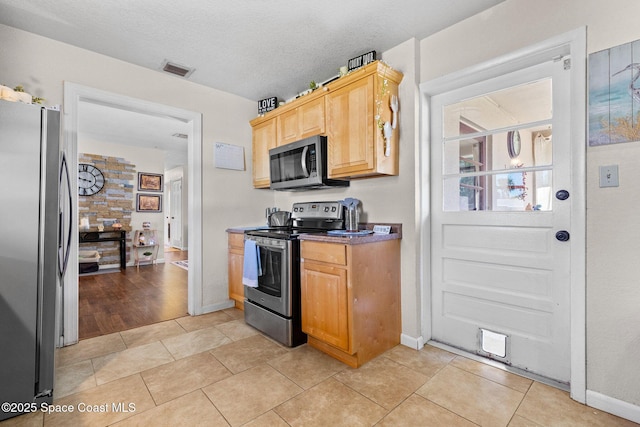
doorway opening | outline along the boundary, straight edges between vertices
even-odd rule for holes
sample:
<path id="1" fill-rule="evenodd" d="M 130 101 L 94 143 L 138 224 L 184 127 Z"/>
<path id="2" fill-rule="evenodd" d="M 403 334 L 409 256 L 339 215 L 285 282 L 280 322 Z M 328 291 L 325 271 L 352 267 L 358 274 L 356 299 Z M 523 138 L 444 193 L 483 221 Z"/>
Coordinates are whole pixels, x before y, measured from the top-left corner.
<path id="1" fill-rule="evenodd" d="M 182 123 L 187 129 L 187 137 L 185 155 L 186 161 L 185 178 L 191 185 L 187 186 L 186 192 L 188 209 L 186 214 L 189 227 L 186 233 L 187 249 L 181 256 L 189 255 L 189 267 L 187 271 L 166 263 L 162 267 L 172 267 L 186 275 L 187 288 L 186 293 L 187 306 L 186 313 L 191 314 L 199 314 L 201 310 L 202 281 L 201 264 L 202 243 L 196 236 L 201 236 L 202 222 L 200 209 L 201 203 L 201 189 L 202 161 L 198 154 L 202 148 L 202 123 L 201 114 L 103 91 L 65 82 L 64 95 L 65 120 L 64 124 L 65 140 L 65 151 L 69 159 L 78 159 L 78 135 L 80 127 L 81 111 L 83 105 L 98 105 L 151 117 L 168 119 Z M 64 285 L 63 325 L 64 329 L 63 339 L 60 345 L 68 345 L 77 342 L 79 337 L 79 308 L 78 265 L 70 265 L 69 273 Z M 71 259 L 78 259 L 78 224 L 74 223 L 72 232 Z M 164 213 L 155 213 L 158 217 L 158 232 L 162 237 L 164 226 Z M 77 165 L 70 165 L 72 181 L 77 180 Z M 73 194 L 73 205 L 78 207 L 78 194 Z M 142 228 L 142 223 L 132 225 L 136 228 Z M 126 268 L 134 275 L 134 268 Z"/>

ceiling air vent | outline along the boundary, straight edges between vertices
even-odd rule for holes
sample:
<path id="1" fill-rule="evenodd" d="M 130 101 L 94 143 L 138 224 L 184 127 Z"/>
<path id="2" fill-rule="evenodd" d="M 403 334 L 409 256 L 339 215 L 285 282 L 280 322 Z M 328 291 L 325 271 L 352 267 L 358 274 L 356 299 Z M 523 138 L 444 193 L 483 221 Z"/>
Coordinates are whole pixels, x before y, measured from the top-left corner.
<path id="1" fill-rule="evenodd" d="M 162 66 L 162 70 L 169 73 L 183 77 L 187 77 L 193 73 L 194 69 L 190 68 L 177 64 L 167 61 L 165 61 Z"/>

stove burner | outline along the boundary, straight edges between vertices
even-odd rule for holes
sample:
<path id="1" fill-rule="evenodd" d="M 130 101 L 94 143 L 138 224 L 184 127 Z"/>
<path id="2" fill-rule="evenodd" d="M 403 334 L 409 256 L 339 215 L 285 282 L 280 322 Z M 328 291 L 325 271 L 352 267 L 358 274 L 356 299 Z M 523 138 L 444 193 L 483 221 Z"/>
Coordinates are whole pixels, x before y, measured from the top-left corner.
<path id="1" fill-rule="evenodd" d="M 246 230 L 245 234 L 253 236 L 267 237 L 272 238 L 280 239 L 293 240 L 298 239 L 300 234 L 310 234 L 323 233 L 327 231 L 326 229 L 310 228 L 269 228 L 267 229 L 263 229 L 247 231 Z"/>

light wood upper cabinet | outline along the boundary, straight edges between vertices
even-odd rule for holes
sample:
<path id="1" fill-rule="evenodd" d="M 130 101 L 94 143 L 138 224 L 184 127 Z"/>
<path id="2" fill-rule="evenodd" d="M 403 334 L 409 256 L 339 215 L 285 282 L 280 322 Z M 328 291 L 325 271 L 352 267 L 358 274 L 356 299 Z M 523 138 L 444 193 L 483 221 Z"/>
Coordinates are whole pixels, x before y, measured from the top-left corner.
<path id="1" fill-rule="evenodd" d="M 375 170 L 375 148 L 373 96 L 374 76 L 369 76 L 328 94 L 325 98 L 326 108 L 328 112 L 328 177 L 347 177 Z"/>
<path id="2" fill-rule="evenodd" d="M 252 149 L 253 183 L 255 188 L 269 188 L 270 184 L 270 174 L 269 149 L 276 147 L 276 117 L 262 122 L 253 126 Z"/>
<path id="3" fill-rule="evenodd" d="M 277 116 L 276 120 L 277 122 L 277 146 L 281 146 L 298 140 L 299 131 L 298 126 L 298 110 L 294 109 L 283 113 Z"/>
<path id="4" fill-rule="evenodd" d="M 325 133 L 325 105 L 323 97 L 321 97 L 301 105 L 298 109 L 298 124 L 300 139 L 311 136 Z"/>
<path id="5" fill-rule="evenodd" d="M 390 105 L 391 95 L 398 95 L 398 87 L 403 75 L 378 61 L 364 67 L 339 80 L 325 97 L 326 121 L 329 152 L 328 157 L 328 177 L 333 178 L 358 178 L 382 175 L 399 175 L 399 126 L 394 130 L 389 141 L 385 141 L 381 127 L 387 121 L 392 122 L 392 113 Z M 388 143 L 388 156 L 384 153 Z"/>
<path id="6" fill-rule="evenodd" d="M 305 103 L 294 109 L 284 112 L 277 116 L 277 146 L 284 145 L 311 136 L 325 133 L 325 103 L 323 97 L 317 97 L 314 99 Z"/>
<path id="7" fill-rule="evenodd" d="M 403 75 L 380 61 L 376 61 L 348 74 L 311 93 L 251 121 L 253 129 L 253 164 L 254 188 L 269 188 L 269 166 L 268 149 L 315 135 L 326 135 L 328 139 L 328 178 L 360 178 L 384 175 L 399 175 L 399 125 L 394 131 L 389 141 L 385 141 L 381 127 L 384 122 L 391 121 L 390 97 L 397 94 Z"/>

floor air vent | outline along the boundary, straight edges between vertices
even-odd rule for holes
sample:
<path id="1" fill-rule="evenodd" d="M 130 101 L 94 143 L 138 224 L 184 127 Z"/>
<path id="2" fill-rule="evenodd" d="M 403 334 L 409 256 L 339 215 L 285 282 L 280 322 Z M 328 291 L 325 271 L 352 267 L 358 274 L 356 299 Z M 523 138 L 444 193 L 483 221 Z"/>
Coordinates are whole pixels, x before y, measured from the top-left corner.
<path id="1" fill-rule="evenodd" d="M 180 65 L 167 61 L 165 61 L 162 66 L 162 70 L 169 73 L 183 77 L 187 77 L 193 73 L 194 69 L 190 68 Z"/>

